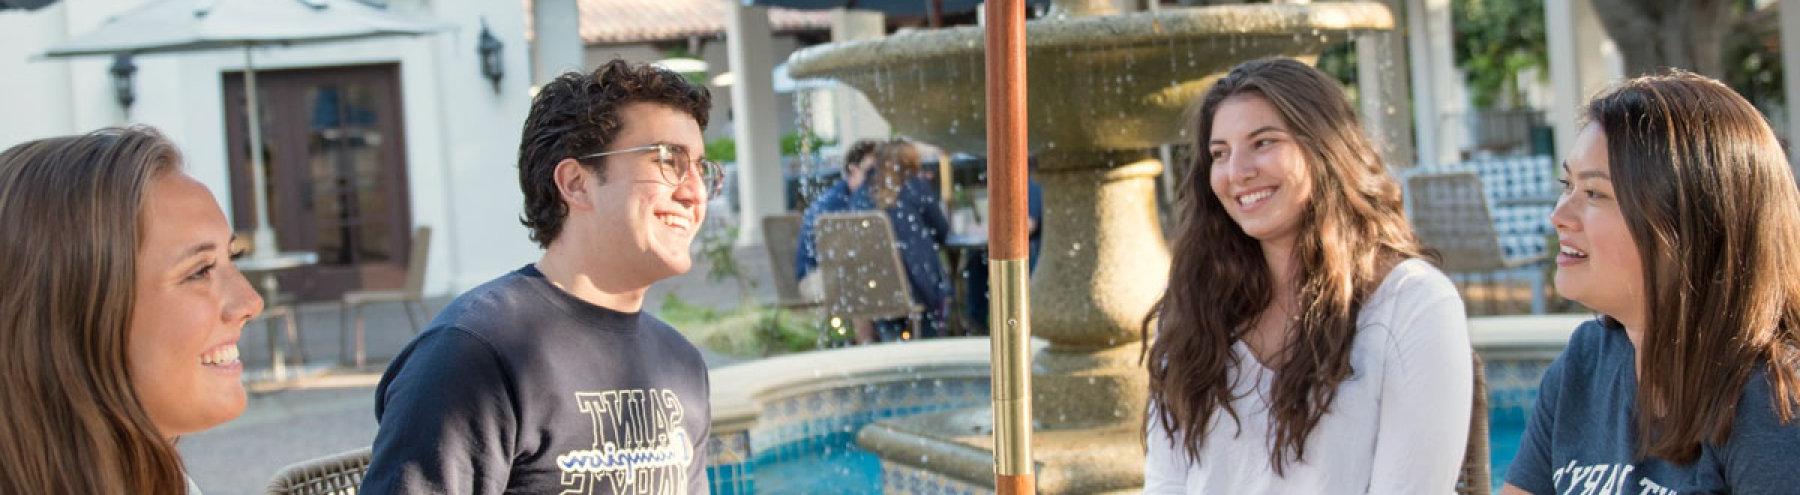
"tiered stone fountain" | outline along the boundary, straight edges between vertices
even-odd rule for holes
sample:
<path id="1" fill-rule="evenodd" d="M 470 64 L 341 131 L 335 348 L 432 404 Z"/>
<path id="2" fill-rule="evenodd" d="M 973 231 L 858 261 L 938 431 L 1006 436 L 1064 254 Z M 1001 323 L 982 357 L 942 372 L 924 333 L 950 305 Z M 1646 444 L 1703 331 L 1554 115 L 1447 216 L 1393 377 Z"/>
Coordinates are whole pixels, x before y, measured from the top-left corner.
<path id="1" fill-rule="evenodd" d="M 1139 429 L 1147 400 L 1147 378 L 1139 362 L 1139 325 L 1165 286 L 1170 258 L 1156 210 L 1155 178 L 1164 167 L 1148 150 L 1181 139 L 1185 111 L 1223 72 L 1240 61 L 1277 54 L 1307 59 L 1359 32 L 1392 29 L 1395 21 L 1386 7 L 1377 3 L 1331 3 L 1173 8 L 1152 12 L 1118 13 L 1104 0 L 1055 0 L 1048 16 L 1027 24 L 1030 145 L 1040 160 L 1037 176 L 1045 188 L 1044 249 L 1031 289 L 1032 331 L 1051 345 L 1033 357 L 1034 443 L 1039 488 L 1044 493 L 1095 493 L 1140 487 L 1143 453 Z M 983 33 L 977 26 L 901 33 L 885 38 L 812 47 L 792 55 L 789 66 L 792 76 L 835 78 L 863 92 L 897 133 L 970 154 L 985 154 Z M 889 468 L 925 470 L 966 485 L 992 488 L 991 417 L 988 409 L 972 409 L 876 423 L 861 431 L 858 443 L 880 455 Z"/>

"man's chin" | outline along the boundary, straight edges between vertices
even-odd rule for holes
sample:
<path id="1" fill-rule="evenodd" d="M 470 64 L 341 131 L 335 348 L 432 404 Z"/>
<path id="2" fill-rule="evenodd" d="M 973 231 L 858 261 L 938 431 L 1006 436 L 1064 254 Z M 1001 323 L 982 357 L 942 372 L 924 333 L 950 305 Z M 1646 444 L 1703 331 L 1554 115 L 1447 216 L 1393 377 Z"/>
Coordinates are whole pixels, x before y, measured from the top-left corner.
<path id="1" fill-rule="evenodd" d="M 685 274 L 693 268 L 693 263 L 692 256 L 684 251 L 676 255 L 668 255 L 660 256 L 659 259 L 668 276 L 673 276 Z"/>

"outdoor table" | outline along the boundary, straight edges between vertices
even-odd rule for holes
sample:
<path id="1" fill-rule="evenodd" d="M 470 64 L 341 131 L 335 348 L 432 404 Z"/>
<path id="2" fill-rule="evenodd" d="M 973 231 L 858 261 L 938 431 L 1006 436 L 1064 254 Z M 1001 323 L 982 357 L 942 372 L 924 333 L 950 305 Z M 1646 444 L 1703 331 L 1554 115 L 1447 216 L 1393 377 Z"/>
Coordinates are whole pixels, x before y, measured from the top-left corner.
<path id="1" fill-rule="evenodd" d="M 288 302 L 282 300 L 276 275 L 280 272 L 317 264 L 318 256 L 316 252 L 302 252 L 280 252 L 260 257 L 256 256 L 249 256 L 233 260 L 236 268 L 254 281 L 259 275 L 261 284 L 259 291 L 269 307 L 286 305 Z M 270 335 L 271 363 L 271 370 L 276 380 L 286 379 L 286 358 L 276 351 L 275 335 Z M 304 351 L 296 350 L 301 352 L 301 363 L 305 361 Z M 289 307 L 285 311 L 297 311 L 296 308 Z"/>
<path id="2" fill-rule="evenodd" d="M 272 297 L 278 294 L 278 282 L 275 276 L 278 272 L 317 264 L 319 255 L 315 252 L 294 251 L 296 252 L 283 252 L 261 257 L 255 256 L 249 256 L 237 259 L 233 262 L 237 269 L 248 276 L 262 275 L 261 289 L 265 297 Z"/>

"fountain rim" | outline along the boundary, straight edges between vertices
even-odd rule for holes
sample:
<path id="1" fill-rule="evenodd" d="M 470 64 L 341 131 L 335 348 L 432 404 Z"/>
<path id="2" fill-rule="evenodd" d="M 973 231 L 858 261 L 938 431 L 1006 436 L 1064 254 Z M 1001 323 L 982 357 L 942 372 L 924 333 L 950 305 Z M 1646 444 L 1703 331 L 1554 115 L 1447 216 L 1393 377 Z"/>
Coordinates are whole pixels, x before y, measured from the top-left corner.
<path id="1" fill-rule="evenodd" d="M 1165 8 L 1161 10 L 1110 15 L 1041 19 L 1027 22 L 1029 49 L 1041 49 L 1062 46 L 1122 46 L 1152 42 L 1165 42 L 1173 38 L 1229 35 L 1236 36 L 1293 36 L 1306 31 L 1340 33 L 1393 30 L 1396 24 L 1391 10 L 1382 3 L 1361 1 L 1302 4 L 1266 4 Z M 881 65 L 895 65 L 979 52 L 984 40 L 984 27 L 960 26 L 942 29 L 909 31 L 874 39 L 830 43 L 801 49 L 790 56 L 788 66 L 793 77 L 824 77 L 866 69 L 879 59 Z M 1232 24 L 1222 29 L 1224 21 L 1241 21 L 1245 12 L 1259 12 L 1261 22 Z"/>

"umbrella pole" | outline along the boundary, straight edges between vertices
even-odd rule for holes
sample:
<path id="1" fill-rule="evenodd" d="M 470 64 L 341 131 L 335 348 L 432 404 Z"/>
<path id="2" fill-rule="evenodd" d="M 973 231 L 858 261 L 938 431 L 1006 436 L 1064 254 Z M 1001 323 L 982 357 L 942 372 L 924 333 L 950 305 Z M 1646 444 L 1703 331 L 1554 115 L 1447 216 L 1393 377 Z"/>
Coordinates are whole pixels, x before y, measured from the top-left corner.
<path id="1" fill-rule="evenodd" d="M 252 193 L 256 227 L 252 239 L 254 250 L 251 257 L 258 258 L 273 257 L 278 251 L 273 230 L 269 221 L 266 188 L 267 178 L 262 156 L 263 148 L 259 110 L 259 101 L 252 56 L 252 45 L 247 43 L 244 46 L 244 73 L 250 154 L 249 161 Z"/>
<path id="2" fill-rule="evenodd" d="M 1023 0 L 990 0 L 985 4 L 986 34 L 986 91 L 989 203 L 989 235 L 992 347 L 992 393 L 995 457 L 995 489 L 999 495 L 1035 494 L 1031 442 L 1031 421 L 1029 285 L 1029 247 L 1027 239 L 1027 153 L 1025 19 Z"/>

